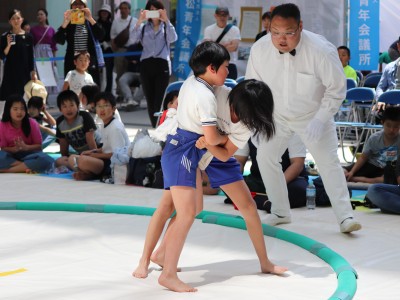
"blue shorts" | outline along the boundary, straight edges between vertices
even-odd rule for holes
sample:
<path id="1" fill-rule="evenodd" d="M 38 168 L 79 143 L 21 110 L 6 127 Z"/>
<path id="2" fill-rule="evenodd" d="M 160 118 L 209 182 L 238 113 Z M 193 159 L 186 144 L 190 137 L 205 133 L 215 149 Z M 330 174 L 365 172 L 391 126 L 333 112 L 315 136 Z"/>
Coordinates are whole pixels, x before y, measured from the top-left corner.
<path id="1" fill-rule="evenodd" d="M 195 145 L 196 142 L 201 135 L 178 128 L 176 135 L 168 135 L 161 158 L 161 162 L 164 179 L 164 188 L 168 189 L 172 186 L 187 186 L 195 188 L 196 186 L 196 170 L 198 166 L 198 162 L 206 151 L 205 149 L 199 150 Z"/>
<path id="2" fill-rule="evenodd" d="M 242 180 L 243 180 L 243 176 L 240 170 L 240 166 L 234 157 L 229 158 L 227 162 L 223 162 L 214 157 L 210 163 L 205 170 L 209 178 L 210 186 L 213 188 L 218 188 L 221 186 Z"/>

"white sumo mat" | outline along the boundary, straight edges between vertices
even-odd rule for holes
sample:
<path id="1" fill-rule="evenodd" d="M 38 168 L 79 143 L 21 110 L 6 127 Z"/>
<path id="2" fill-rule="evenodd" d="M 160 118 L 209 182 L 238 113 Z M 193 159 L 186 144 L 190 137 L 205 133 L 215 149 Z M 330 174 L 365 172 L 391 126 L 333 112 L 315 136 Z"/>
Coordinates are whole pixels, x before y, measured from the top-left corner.
<path id="1" fill-rule="evenodd" d="M 113 214 L 42 211 L 0 210 L 0 299 L 90 299 L 190 299 L 319 299 L 328 299 L 334 292 L 337 286 L 336 275 L 329 265 L 309 252 L 295 245 L 270 237 L 265 238 L 270 258 L 274 262 L 289 267 L 288 276 L 281 277 L 259 273 L 258 262 L 246 231 L 195 221 L 187 240 L 179 264 L 182 270 L 179 276 L 185 281 L 198 288 L 198 292 L 190 295 L 171 292 L 157 284 L 157 279 L 160 273 L 156 266 L 151 264 L 151 271 L 147 279 L 137 279 L 130 276 L 139 259 L 150 217 L 133 215 Z M 293 209 L 293 223 L 280 227 L 309 237 L 324 244 L 345 258 L 359 274 L 358 287 L 354 299 L 398 299 L 400 256 L 399 216 L 384 215 L 377 211 L 355 212 L 364 227 L 360 232 L 349 235 L 340 234 L 331 208 L 317 208 L 314 212 L 303 209 Z M 71 180 L 21 174 L 7 175 L 1 174 L 0 202 L 52 202 L 130 205 L 156 207 L 162 191 L 137 187 L 108 185 L 95 182 L 75 182 Z M 207 196 L 205 200 L 205 210 L 234 214 L 238 214 L 231 205 L 224 204 L 222 196 Z M 261 219 L 266 218 L 265 212 L 260 211 Z"/>

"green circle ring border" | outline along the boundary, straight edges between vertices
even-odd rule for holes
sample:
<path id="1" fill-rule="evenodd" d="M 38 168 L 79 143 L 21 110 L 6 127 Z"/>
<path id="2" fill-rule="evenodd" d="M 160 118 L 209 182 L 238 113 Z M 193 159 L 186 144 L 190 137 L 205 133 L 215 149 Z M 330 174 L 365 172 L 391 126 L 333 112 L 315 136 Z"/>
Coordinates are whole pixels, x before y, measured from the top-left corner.
<path id="1" fill-rule="evenodd" d="M 329 248 L 325 245 L 305 236 L 286 230 L 263 224 L 262 225 L 264 235 L 280 239 L 298 246 L 312 253 L 330 265 L 337 275 L 338 283 L 336 290 L 329 298 L 329 300 L 349 300 L 353 298 L 357 289 L 357 273 L 347 261 L 340 255 Z M 0 202 L 0 210 L 27 210 L 50 211 L 61 211 L 95 213 L 105 213 L 128 214 L 149 216 L 153 215 L 155 208 L 148 207 L 117 205 L 89 204 L 69 203 L 35 202 Z M 195 218 L 201 219 L 203 223 L 213 224 L 245 230 L 246 230 L 245 222 L 241 216 L 227 214 L 209 211 L 203 211 Z"/>

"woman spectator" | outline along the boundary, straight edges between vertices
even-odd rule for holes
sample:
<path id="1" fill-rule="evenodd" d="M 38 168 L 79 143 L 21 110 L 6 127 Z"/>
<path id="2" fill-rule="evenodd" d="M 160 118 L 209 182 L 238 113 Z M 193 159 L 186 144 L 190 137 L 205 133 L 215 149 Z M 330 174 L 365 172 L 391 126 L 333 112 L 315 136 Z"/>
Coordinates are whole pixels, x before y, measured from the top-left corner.
<path id="1" fill-rule="evenodd" d="M 93 17 L 90 10 L 87 6 L 87 0 L 70 0 L 70 8 L 64 14 L 64 19 L 62 24 L 58 29 L 54 37 L 56 43 L 63 45 L 67 42 L 67 47 L 64 62 L 64 79 L 68 72 L 75 69 L 74 60 L 74 53 L 81 51 L 88 51 L 91 58 L 90 64 L 88 71 L 92 76 L 94 81 L 100 86 L 100 80 L 98 64 L 94 41 L 93 42 L 92 33 L 95 40 L 103 40 L 105 33 L 101 25 L 96 22 Z M 72 14 L 71 16 L 72 10 L 78 9 L 84 13 L 84 20 L 83 24 L 72 24 L 71 22 Z"/>
<path id="2" fill-rule="evenodd" d="M 21 26 L 23 19 L 21 12 L 15 9 L 10 12 L 8 17 L 11 30 L 1 36 L 0 47 L 0 58 L 5 60 L 3 78 L 0 94 L 0 101 L 3 101 L 13 94 L 24 95 L 24 87 L 27 82 L 36 78 L 36 74 L 34 68 L 33 39 L 31 35 L 23 30 Z"/>
<path id="3" fill-rule="evenodd" d="M 98 18 L 97 22 L 102 26 L 105 32 L 104 40 L 101 40 L 103 53 L 107 53 L 108 54 L 113 53 L 111 46 L 111 41 L 110 34 L 112 22 L 112 14 L 110 5 L 106 4 L 103 4 L 98 12 Z M 113 79 L 114 57 L 106 57 L 105 60 L 106 83 L 105 90 L 107 92 L 112 92 Z"/>
<path id="4" fill-rule="evenodd" d="M 42 173 L 50 169 L 54 161 L 50 156 L 42 152 L 42 139 L 38 122 L 28 116 L 26 103 L 22 96 L 16 94 L 10 96 L 6 101 L 4 111 L 0 125 L 0 173 L 22 173 L 29 172 Z"/>
<path id="5" fill-rule="evenodd" d="M 166 87 L 168 87 L 171 68 L 170 53 L 170 44 L 177 40 L 177 34 L 174 27 L 170 22 L 163 4 L 159 1 L 149 0 L 146 5 L 144 10 L 140 10 L 139 18 L 132 33 L 131 45 L 140 41 L 143 47 L 143 51 L 141 57 L 141 66 L 140 70 L 142 87 L 146 98 L 148 113 L 152 126 L 156 127 L 157 120 L 154 116 L 155 112 L 160 110 Z M 158 17 L 153 17 L 147 18 L 146 16 L 149 11 L 158 15 Z M 142 23 L 147 20 L 143 26 Z"/>
<path id="6" fill-rule="evenodd" d="M 53 38 L 55 34 L 55 31 L 53 27 L 49 26 L 48 18 L 48 14 L 47 9 L 41 8 L 37 10 L 37 17 L 38 25 L 32 27 L 30 33 L 32 34 L 34 43 L 34 54 L 36 59 L 41 58 L 48 58 L 52 59 L 56 56 L 57 48 L 56 44 Z M 55 61 L 49 60 L 39 62 L 42 64 L 49 64 L 53 72 L 50 74 L 46 74 L 46 77 L 53 76 L 54 80 L 53 86 L 45 82 L 47 90 L 50 92 L 50 88 L 52 93 L 58 93 L 57 85 L 58 81 L 58 74 L 56 65 Z M 38 71 L 39 79 L 41 79 L 40 71 Z"/>

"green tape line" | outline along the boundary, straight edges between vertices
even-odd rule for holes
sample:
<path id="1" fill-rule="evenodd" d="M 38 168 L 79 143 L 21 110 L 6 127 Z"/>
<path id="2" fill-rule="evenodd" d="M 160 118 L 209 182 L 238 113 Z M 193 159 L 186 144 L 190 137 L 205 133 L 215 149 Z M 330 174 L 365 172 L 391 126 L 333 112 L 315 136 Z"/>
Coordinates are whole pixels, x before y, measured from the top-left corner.
<path id="1" fill-rule="evenodd" d="M 321 243 L 316 243 L 312 245 L 310 251 L 312 254 L 317 255 L 320 250 L 326 248 L 326 245 L 325 245 Z"/>
<path id="2" fill-rule="evenodd" d="M 344 258 L 323 244 L 305 236 L 289 231 L 264 224 L 262 224 L 264 235 L 280 239 L 298 246 L 312 253 L 320 258 L 330 265 L 337 274 L 338 285 L 336 290 L 329 300 L 350 300 L 354 297 L 357 287 L 357 273 Z M 91 212 L 102 213 L 130 214 L 139 215 L 152 216 L 156 208 L 134 206 L 114 205 L 84 204 L 67 203 L 31 202 L 0 202 L 0 210 L 28 210 L 51 211 Z M 240 216 L 208 211 L 203 211 L 195 218 L 201 219 L 203 223 L 207 223 L 246 230 L 245 220 Z"/>
<path id="3" fill-rule="evenodd" d="M 17 203 L 15 202 L 0 202 L 0 210 L 16 210 L 17 208 Z"/>

